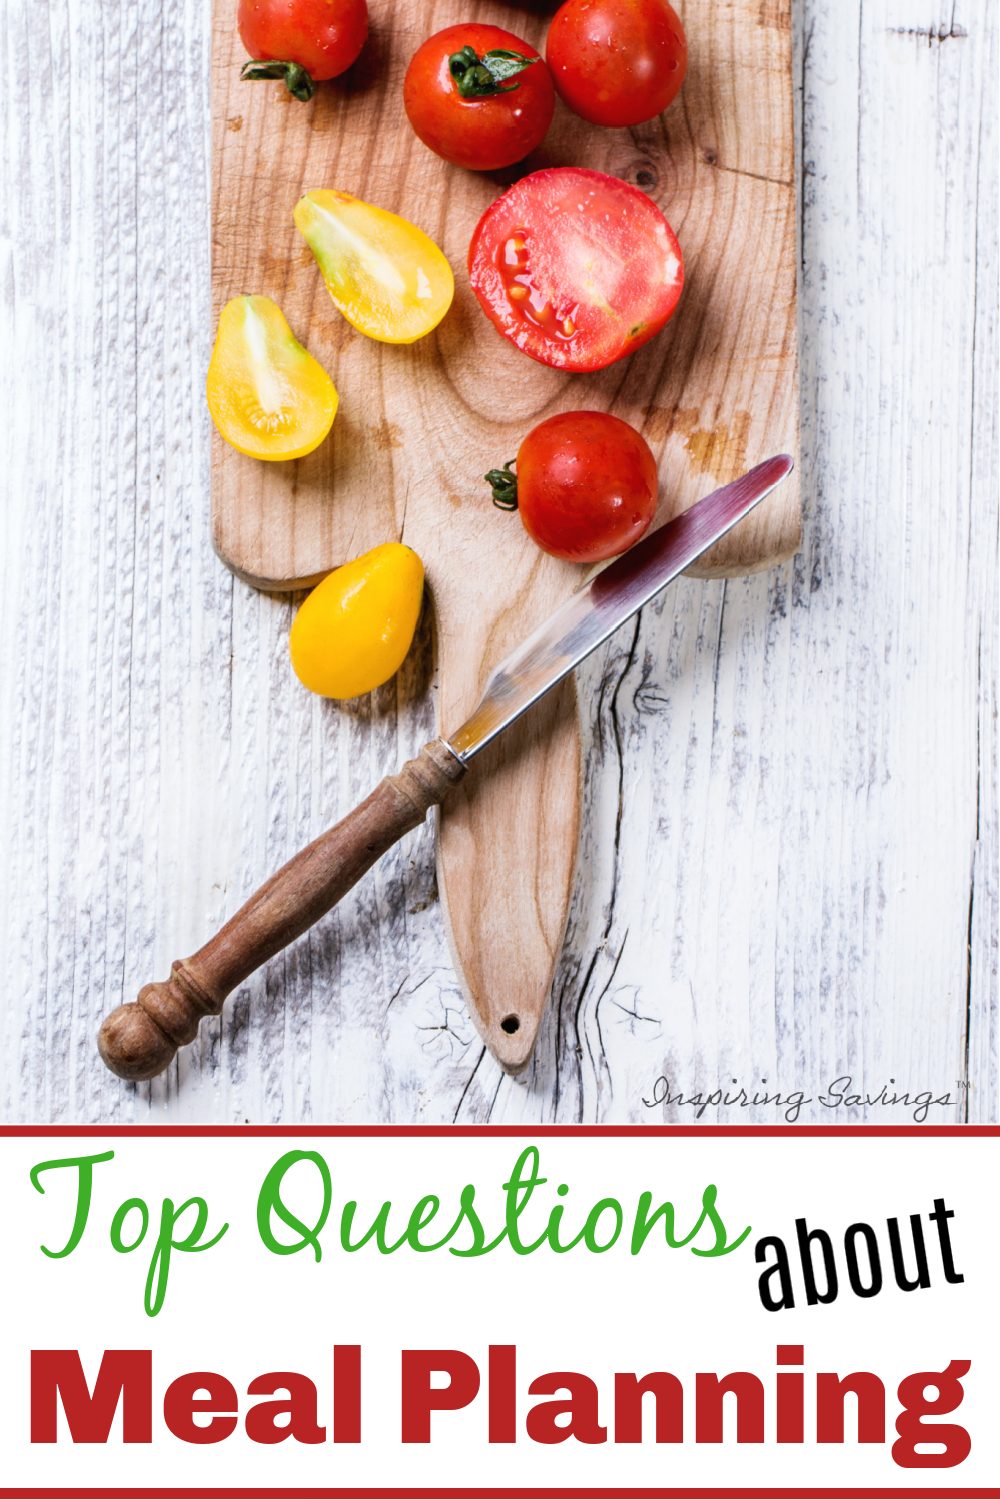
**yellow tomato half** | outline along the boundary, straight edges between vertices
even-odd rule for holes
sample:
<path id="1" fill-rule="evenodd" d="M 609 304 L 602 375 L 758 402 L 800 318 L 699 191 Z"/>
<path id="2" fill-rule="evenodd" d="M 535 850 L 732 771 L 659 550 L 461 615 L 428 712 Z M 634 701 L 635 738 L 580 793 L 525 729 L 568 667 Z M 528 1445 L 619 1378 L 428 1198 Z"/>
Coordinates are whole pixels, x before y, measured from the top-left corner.
<path id="1" fill-rule="evenodd" d="M 293 620 L 289 641 L 292 666 L 299 679 L 310 691 L 335 699 L 349 699 L 368 692 L 390 679 L 399 669 L 410 648 L 420 613 L 424 575 L 421 560 L 411 548 L 399 543 L 387 543 L 330 572 L 309 594 Z"/>
<path id="2" fill-rule="evenodd" d="M 454 292 L 453 274 L 445 255 L 423 231 L 399 216 L 336 190 L 318 190 L 307 193 L 294 208 L 295 222 L 313 252 L 335 305 L 356 329 L 375 340 L 397 344 L 413 343 L 436 327 L 450 307 Z"/>
<path id="3" fill-rule="evenodd" d="M 339 405 L 338 392 L 326 371 L 295 338 L 280 308 L 270 298 L 255 295 L 235 297 L 223 307 L 205 385 L 210 413 L 222 437 L 242 453 L 264 460 L 289 460 L 312 452 L 328 435 Z"/>

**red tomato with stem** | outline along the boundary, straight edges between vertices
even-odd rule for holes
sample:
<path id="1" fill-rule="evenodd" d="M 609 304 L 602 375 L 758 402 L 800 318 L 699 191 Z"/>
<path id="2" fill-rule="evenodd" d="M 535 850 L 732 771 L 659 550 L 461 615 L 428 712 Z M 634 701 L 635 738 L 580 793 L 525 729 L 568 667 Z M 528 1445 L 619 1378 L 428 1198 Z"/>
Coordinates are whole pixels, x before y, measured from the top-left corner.
<path id="1" fill-rule="evenodd" d="M 683 285 L 683 262 L 677 239 L 658 206 L 638 189 L 614 177 L 581 168 L 551 168 L 525 176 L 489 207 L 474 230 L 469 253 L 470 283 L 485 313 L 504 336 L 534 359 L 557 368 L 580 372 L 599 370 L 639 348 L 661 329 L 676 309 Z"/>
<path id="2" fill-rule="evenodd" d="M 416 135 L 434 152 L 451 163 L 474 170 L 495 170 L 518 162 L 543 141 L 554 112 L 555 94 L 549 68 L 534 48 L 511 33 L 493 25 L 469 24 L 448 27 L 426 40 L 412 57 L 404 82 L 404 107 Z"/>
<path id="3" fill-rule="evenodd" d="M 570 562 L 590 563 L 610 558 L 626 550 L 646 532 L 655 514 L 658 492 L 658 467 L 648 444 L 632 426 L 607 412 L 577 411 L 555 415 L 535 427 L 522 442 L 516 460 L 516 476 L 508 465 L 487 475 L 499 508 L 518 509 L 525 529 L 542 550 Z"/>
<path id="4" fill-rule="evenodd" d="M 241 70 L 242 79 L 281 78 L 292 95 L 304 101 L 313 97 L 315 83 L 336 77 L 352 65 L 361 51 L 368 36 L 368 12 L 366 0 L 239 0 L 237 23 L 241 38 L 252 59 Z"/>
<path id="5" fill-rule="evenodd" d="M 682 23 L 668 0 L 567 0 L 552 19 L 545 51 L 558 93 L 572 110 L 591 123 L 609 126 L 631 126 L 653 118 L 667 108 L 682 87 L 687 67 L 687 43 Z"/>

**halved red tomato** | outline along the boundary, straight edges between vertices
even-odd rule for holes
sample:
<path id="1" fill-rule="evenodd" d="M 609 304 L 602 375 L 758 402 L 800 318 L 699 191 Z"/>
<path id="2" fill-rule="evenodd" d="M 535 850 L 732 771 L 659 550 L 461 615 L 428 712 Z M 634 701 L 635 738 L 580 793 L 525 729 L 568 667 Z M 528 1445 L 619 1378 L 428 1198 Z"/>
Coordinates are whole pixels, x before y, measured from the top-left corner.
<path id="1" fill-rule="evenodd" d="M 676 309 L 683 285 L 683 262 L 678 241 L 662 212 L 643 192 L 620 180 L 586 168 L 550 168 L 525 176 L 489 207 L 474 230 L 469 253 L 470 282 L 482 307 L 499 331 L 532 358 L 556 368 L 582 372 L 601 369 L 639 348 L 662 328 Z"/>

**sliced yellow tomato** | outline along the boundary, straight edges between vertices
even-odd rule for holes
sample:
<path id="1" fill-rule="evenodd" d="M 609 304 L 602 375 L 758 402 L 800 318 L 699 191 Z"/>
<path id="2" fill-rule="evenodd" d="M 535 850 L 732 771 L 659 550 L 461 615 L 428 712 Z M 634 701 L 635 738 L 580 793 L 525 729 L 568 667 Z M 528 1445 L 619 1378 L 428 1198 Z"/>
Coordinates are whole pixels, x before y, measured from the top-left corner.
<path id="1" fill-rule="evenodd" d="M 368 692 L 390 679 L 398 670 L 410 649 L 420 612 L 424 578 L 422 562 L 413 550 L 398 542 L 380 545 L 330 573 L 309 593 L 292 623 L 289 642 L 292 666 L 303 685 L 318 694 L 335 699 L 349 699 Z"/>
<path id="2" fill-rule="evenodd" d="M 455 280 L 445 255 L 425 233 L 405 219 L 339 191 L 323 189 L 307 193 L 294 208 L 295 222 L 314 254 L 335 305 L 355 328 L 372 339 L 397 344 L 413 343 L 434 329 L 451 306 Z"/>
<path id="3" fill-rule="evenodd" d="M 209 411 L 222 437 L 242 453 L 264 460 L 289 460 L 312 452 L 328 435 L 339 405 L 338 391 L 322 366 L 295 338 L 280 308 L 269 297 L 253 295 L 236 297 L 227 303 L 221 313 L 206 383 Z"/>

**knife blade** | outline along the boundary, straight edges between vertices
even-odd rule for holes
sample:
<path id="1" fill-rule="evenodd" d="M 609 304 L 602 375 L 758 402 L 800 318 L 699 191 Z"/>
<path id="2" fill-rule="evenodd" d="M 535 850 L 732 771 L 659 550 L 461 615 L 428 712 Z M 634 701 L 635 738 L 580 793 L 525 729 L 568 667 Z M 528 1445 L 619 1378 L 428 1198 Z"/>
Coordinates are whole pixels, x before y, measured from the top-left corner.
<path id="1" fill-rule="evenodd" d="M 646 537 L 590 579 L 497 666 L 488 679 L 479 703 L 465 723 L 444 741 L 464 765 L 573 670 L 604 641 L 760 503 L 795 466 L 789 454 L 769 458 L 737 480 L 713 492 Z"/>

